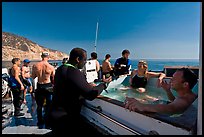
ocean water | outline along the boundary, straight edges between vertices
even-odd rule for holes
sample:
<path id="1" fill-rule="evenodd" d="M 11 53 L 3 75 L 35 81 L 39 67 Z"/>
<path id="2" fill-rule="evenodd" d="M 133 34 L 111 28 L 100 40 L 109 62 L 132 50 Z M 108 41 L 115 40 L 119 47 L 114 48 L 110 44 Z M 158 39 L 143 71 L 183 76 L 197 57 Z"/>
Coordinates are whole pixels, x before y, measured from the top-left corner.
<path id="1" fill-rule="evenodd" d="M 164 66 L 199 66 L 199 60 L 193 59 L 181 59 L 183 60 L 179 59 L 148 59 L 146 60 L 148 64 L 148 70 L 160 71 L 163 70 Z M 137 65 L 139 60 L 133 59 L 135 60 L 131 60 L 132 69 L 137 69 Z M 110 60 L 110 61 L 113 66 L 116 60 Z M 102 60 L 99 60 L 100 65 L 102 62 Z"/>
<path id="2" fill-rule="evenodd" d="M 181 59 L 183 60 L 179 59 L 148 59 L 146 60 L 148 64 L 148 70 L 158 71 L 162 71 L 165 65 L 166 66 L 199 66 L 199 60 L 197 59 Z M 2 61 L 2 68 L 8 68 L 12 66 L 12 65 L 11 61 Z M 132 70 L 133 69 L 137 69 L 137 65 L 139 60 L 134 59 L 134 60 L 131 59 Z M 62 61 L 60 60 L 49 60 L 49 62 L 53 62 L 58 63 L 58 66 L 62 65 Z M 116 60 L 117 59 L 111 59 L 110 61 L 111 65 L 115 65 L 114 64 Z M 31 66 L 37 62 L 38 61 L 31 61 L 30 66 Z M 101 65 L 102 65 L 103 60 L 98 60 Z"/>

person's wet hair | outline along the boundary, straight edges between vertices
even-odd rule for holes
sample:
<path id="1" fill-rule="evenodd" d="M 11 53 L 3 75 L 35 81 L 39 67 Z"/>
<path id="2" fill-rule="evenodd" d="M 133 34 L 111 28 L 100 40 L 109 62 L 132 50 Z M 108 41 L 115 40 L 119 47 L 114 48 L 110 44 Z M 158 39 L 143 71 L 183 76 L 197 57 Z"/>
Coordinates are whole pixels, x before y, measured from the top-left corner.
<path id="1" fill-rule="evenodd" d="M 14 64 L 21 59 L 19 58 L 13 58 L 11 62 Z"/>
<path id="2" fill-rule="evenodd" d="M 69 60 L 75 60 L 78 56 L 81 61 L 86 53 L 86 51 L 84 49 L 80 48 L 75 48 L 71 50 Z"/>
<path id="3" fill-rule="evenodd" d="M 189 83 L 189 88 L 191 89 L 196 85 L 198 77 L 191 69 L 187 68 L 183 68 L 185 67 L 182 68 L 177 70 L 178 71 L 182 71 L 183 73 L 183 77 L 184 81 Z"/>
<path id="4" fill-rule="evenodd" d="M 97 53 L 96 52 L 93 52 L 92 51 L 91 56 L 93 59 L 97 59 Z"/>
<path id="5" fill-rule="evenodd" d="M 106 54 L 105 59 L 107 59 L 111 57 L 111 55 L 110 54 Z"/>
<path id="6" fill-rule="evenodd" d="M 148 66 L 147 61 L 145 60 L 139 60 L 138 64 L 139 63 L 142 63 L 145 68 L 149 67 Z"/>
<path id="7" fill-rule="evenodd" d="M 129 50 L 126 49 L 122 51 L 122 55 L 123 55 L 127 54 L 125 53 L 130 54 Z"/>

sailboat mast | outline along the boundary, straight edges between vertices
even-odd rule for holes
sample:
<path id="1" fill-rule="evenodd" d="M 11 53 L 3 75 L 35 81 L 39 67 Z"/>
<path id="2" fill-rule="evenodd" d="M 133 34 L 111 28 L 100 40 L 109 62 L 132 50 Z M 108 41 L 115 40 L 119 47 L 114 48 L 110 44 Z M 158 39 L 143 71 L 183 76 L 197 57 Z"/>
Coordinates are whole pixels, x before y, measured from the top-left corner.
<path id="1" fill-rule="evenodd" d="M 97 21 L 96 30 L 96 35 L 95 40 L 94 51 L 96 52 L 97 39 L 98 31 L 98 23 Z"/>

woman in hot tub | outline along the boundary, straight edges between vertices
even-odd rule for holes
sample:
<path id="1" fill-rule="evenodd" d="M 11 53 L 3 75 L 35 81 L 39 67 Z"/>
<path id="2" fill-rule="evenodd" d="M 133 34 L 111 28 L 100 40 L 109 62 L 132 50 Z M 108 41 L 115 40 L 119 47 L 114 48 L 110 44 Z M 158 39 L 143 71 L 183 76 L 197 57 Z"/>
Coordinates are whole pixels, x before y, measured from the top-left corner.
<path id="1" fill-rule="evenodd" d="M 146 61 L 144 60 L 140 60 L 138 63 L 138 69 L 136 69 L 131 72 L 131 76 L 129 81 L 130 83 L 131 88 L 136 88 L 138 92 L 142 93 L 145 92 L 145 88 L 147 84 L 148 79 L 152 77 L 158 77 L 157 86 L 157 87 L 161 87 L 162 80 L 166 75 L 164 73 L 148 72 L 148 66 Z"/>

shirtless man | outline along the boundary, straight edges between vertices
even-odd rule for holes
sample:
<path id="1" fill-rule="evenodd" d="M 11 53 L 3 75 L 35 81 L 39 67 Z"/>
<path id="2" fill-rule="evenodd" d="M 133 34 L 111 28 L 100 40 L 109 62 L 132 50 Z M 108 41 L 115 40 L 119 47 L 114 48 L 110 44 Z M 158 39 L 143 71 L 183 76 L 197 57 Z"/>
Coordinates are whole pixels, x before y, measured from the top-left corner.
<path id="1" fill-rule="evenodd" d="M 102 78 L 104 82 L 107 82 L 105 81 L 104 80 L 110 77 L 112 78 L 113 74 L 113 69 L 110 62 L 110 58 L 111 58 L 110 54 L 106 54 L 105 59 L 102 64 L 102 75 L 103 77 Z"/>
<path id="2" fill-rule="evenodd" d="M 53 66 L 48 63 L 49 55 L 49 53 L 47 52 L 43 52 L 41 56 L 42 57 L 42 61 L 34 65 L 33 64 L 32 73 L 32 78 L 35 79 L 36 77 L 38 78 L 37 87 L 35 94 L 35 97 L 37 105 L 37 116 L 38 120 L 37 124 L 39 128 L 43 128 L 44 124 L 45 124 L 46 127 L 46 123 L 47 113 L 49 108 L 52 100 L 52 91 L 53 84 L 52 82 L 54 81 L 55 69 Z M 46 100 L 45 111 L 45 117 L 42 116 L 42 111 L 43 105 L 45 100 Z"/>
<path id="3" fill-rule="evenodd" d="M 13 65 L 10 70 L 9 74 L 10 76 L 10 80 L 12 84 L 9 85 L 12 91 L 14 100 L 13 99 L 14 109 L 15 107 L 14 112 L 14 116 L 19 117 L 19 116 L 23 116 L 24 114 L 20 112 L 21 108 L 21 103 L 23 99 L 23 94 L 24 86 L 19 76 L 21 75 L 21 73 L 20 66 L 21 62 L 19 58 L 13 58 L 12 61 Z"/>
<path id="4" fill-rule="evenodd" d="M 167 104 L 155 104 L 157 105 L 149 104 L 145 104 L 141 103 L 137 100 L 135 98 L 131 98 L 127 97 L 125 103 L 125 108 L 131 110 L 129 111 L 134 111 L 139 110 L 137 111 L 153 112 L 170 114 L 183 113 L 194 101 L 197 97 L 197 95 L 192 92 L 192 88 L 194 87 L 197 82 L 197 77 L 190 69 L 186 68 L 180 68 L 182 69 L 178 69 L 174 74 L 169 84 L 165 81 L 162 82 L 162 87 L 166 92 L 168 97 L 171 102 Z M 178 94 L 177 98 L 173 95 L 170 89 L 170 88 L 174 89 Z"/>
<path id="5" fill-rule="evenodd" d="M 24 63 L 21 69 L 22 70 L 22 74 L 23 78 L 27 80 L 30 84 L 29 85 L 31 86 L 26 86 L 25 90 L 24 91 L 24 99 L 23 103 L 26 104 L 26 94 L 28 89 L 28 87 L 31 94 L 33 100 L 33 96 L 32 92 L 33 90 L 31 77 L 29 64 L 30 62 L 30 60 L 26 59 L 22 62 Z"/>

